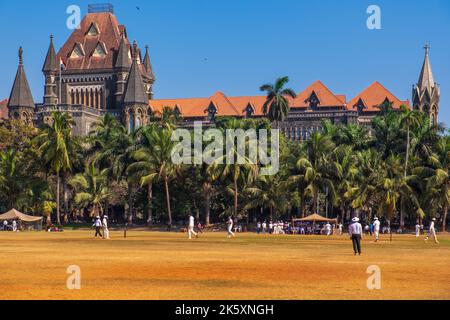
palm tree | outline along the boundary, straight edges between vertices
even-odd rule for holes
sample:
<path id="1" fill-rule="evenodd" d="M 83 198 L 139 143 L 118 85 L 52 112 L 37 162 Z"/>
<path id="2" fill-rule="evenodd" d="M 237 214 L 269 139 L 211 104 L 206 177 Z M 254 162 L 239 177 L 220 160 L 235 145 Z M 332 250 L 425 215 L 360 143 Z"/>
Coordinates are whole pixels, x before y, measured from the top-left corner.
<path id="1" fill-rule="evenodd" d="M 235 119 L 231 119 L 224 122 L 222 128 L 221 128 L 225 135 L 224 141 L 233 141 L 233 146 L 227 146 L 227 154 L 224 155 L 215 160 L 208 168 L 210 174 L 214 180 L 222 179 L 224 181 L 231 181 L 233 185 L 229 188 L 234 196 L 234 215 L 237 216 L 238 212 L 239 184 L 240 180 L 246 180 L 248 183 L 256 178 L 258 169 L 258 164 L 251 161 L 246 155 L 240 152 L 247 150 L 247 146 L 241 149 L 242 146 L 237 146 L 234 140 L 234 130 L 245 129 L 245 122 Z M 245 142 L 247 145 L 248 141 Z"/>
<path id="2" fill-rule="evenodd" d="M 96 166 L 94 162 L 87 165 L 83 174 L 78 174 L 70 180 L 69 184 L 74 188 L 76 192 L 74 201 L 83 208 L 92 208 L 90 215 L 91 217 L 103 214 L 103 205 L 110 195 L 107 186 L 107 170 L 100 171 Z"/>
<path id="3" fill-rule="evenodd" d="M 412 111 L 407 107 L 403 105 L 402 104 L 401 109 L 402 115 L 400 123 L 401 127 L 406 127 L 407 134 L 406 147 L 405 165 L 404 174 L 405 178 L 406 178 L 408 171 L 408 167 L 410 155 L 410 150 L 411 144 L 410 142 L 411 138 L 410 136 L 412 126 L 413 128 L 420 125 L 420 113 L 416 111 Z"/>
<path id="4" fill-rule="evenodd" d="M 287 207 L 288 202 L 287 201 L 285 189 L 286 183 L 285 185 L 278 175 L 273 176 L 259 176 L 256 180 L 255 186 L 246 188 L 244 192 L 249 194 L 250 198 L 249 203 L 245 207 L 246 210 L 260 207 L 264 209 L 269 208 L 270 214 L 270 220 L 273 221 L 274 213 L 278 213 L 284 211 Z"/>
<path id="5" fill-rule="evenodd" d="M 274 84 L 266 84 L 260 87 L 260 91 L 266 92 L 267 96 L 266 101 L 263 106 L 263 113 L 268 116 L 271 121 L 276 123 L 276 127 L 278 128 L 278 123 L 285 120 L 289 114 L 290 108 L 289 98 L 294 99 L 296 98 L 296 94 L 293 90 L 289 88 L 285 88 L 286 84 L 290 81 L 288 77 L 281 77 L 276 80 Z"/>
<path id="6" fill-rule="evenodd" d="M 429 167 L 423 169 L 428 171 L 428 175 L 426 187 L 427 193 L 427 198 L 432 209 L 434 211 L 441 209 L 443 213 L 443 222 L 442 231 L 445 232 L 447 223 L 448 210 L 450 203 L 450 176 L 449 172 L 450 164 L 450 137 L 443 137 L 437 144 L 435 153 L 428 159 Z"/>
<path id="7" fill-rule="evenodd" d="M 162 181 L 165 189 L 166 205 L 168 216 L 168 225 L 170 230 L 173 223 L 172 216 L 170 192 L 169 184 L 171 180 L 178 176 L 179 166 L 172 162 L 172 153 L 175 148 L 176 143 L 172 141 L 172 137 L 173 129 L 170 127 L 164 127 L 151 131 L 151 141 L 153 141 L 153 151 L 149 155 L 150 157 L 149 168 L 154 168 L 155 172 L 149 173 L 141 178 L 141 185 L 147 185 L 158 180 Z"/>
<path id="8" fill-rule="evenodd" d="M 313 210 L 317 210 L 318 208 L 319 191 L 327 189 L 332 199 L 336 198 L 335 188 L 330 173 L 336 171 L 336 167 L 334 162 L 329 157 L 336 147 L 329 137 L 318 132 L 314 132 L 305 144 L 305 150 L 307 157 L 299 160 L 298 166 L 302 166 L 306 168 L 305 176 L 308 181 L 310 181 L 310 186 L 313 196 Z"/>
<path id="9" fill-rule="evenodd" d="M 76 140 L 72 136 L 72 128 L 75 124 L 69 114 L 65 113 L 54 112 L 52 115 L 52 125 L 45 124 L 41 132 L 35 139 L 39 150 L 42 154 L 46 166 L 52 169 L 56 173 L 57 181 L 57 189 L 56 193 L 57 203 L 57 221 L 58 225 L 61 225 L 60 209 L 60 191 L 61 173 L 71 172 L 73 163 L 76 158 L 76 150 L 78 147 Z"/>
<path id="10" fill-rule="evenodd" d="M 144 178 L 157 172 L 153 158 L 153 154 L 155 151 L 154 144 L 155 146 L 155 133 L 157 128 L 154 124 L 140 128 L 137 133 L 138 137 L 138 145 L 137 150 L 133 152 L 132 156 L 136 162 L 129 165 L 127 169 L 127 174 L 134 180 L 139 182 L 142 186 L 147 186 L 147 196 L 148 200 L 147 207 L 147 222 L 150 226 L 153 221 L 153 181 Z"/>

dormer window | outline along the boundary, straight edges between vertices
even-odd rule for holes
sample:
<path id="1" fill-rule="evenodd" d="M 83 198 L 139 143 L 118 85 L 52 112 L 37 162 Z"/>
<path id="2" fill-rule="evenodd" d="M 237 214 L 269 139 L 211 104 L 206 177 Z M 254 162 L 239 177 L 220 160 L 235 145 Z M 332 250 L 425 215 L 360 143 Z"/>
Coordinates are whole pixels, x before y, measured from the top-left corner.
<path id="1" fill-rule="evenodd" d="M 316 93 L 313 91 L 311 95 L 305 102 L 309 104 L 311 108 L 317 108 L 317 107 L 320 103 L 320 101 Z"/>
<path id="2" fill-rule="evenodd" d="M 211 102 L 207 110 L 209 120 L 211 120 L 211 121 L 215 119 L 217 112 L 218 111 L 217 108 L 213 102 Z"/>
<path id="3" fill-rule="evenodd" d="M 252 118 L 255 112 L 255 111 L 252 105 L 249 103 L 246 108 L 245 110 L 246 118 Z"/>
<path id="4" fill-rule="evenodd" d="M 103 42 L 99 42 L 94 50 L 93 54 L 92 55 L 93 57 L 104 58 L 107 54 L 107 50 L 105 44 Z"/>
<path id="5" fill-rule="evenodd" d="M 87 36 L 98 36 L 100 33 L 98 26 L 96 23 L 92 23 L 87 33 Z"/>
<path id="6" fill-rule="evenodd" d="M 365 108 L 366 110 L 366 106 L 361 98 L 360 98 L 355 106 L 357 108 L 358 112 L 362 112 Z"/>
<path id="7" fill-rule="evenodd" d="M 70 58 L 75 58 L 73 59 L 81 58 L 85 56 L 85 53 L 82 44 L 78 43 L 77 43 L 74 48 L 70 56 Z"/>

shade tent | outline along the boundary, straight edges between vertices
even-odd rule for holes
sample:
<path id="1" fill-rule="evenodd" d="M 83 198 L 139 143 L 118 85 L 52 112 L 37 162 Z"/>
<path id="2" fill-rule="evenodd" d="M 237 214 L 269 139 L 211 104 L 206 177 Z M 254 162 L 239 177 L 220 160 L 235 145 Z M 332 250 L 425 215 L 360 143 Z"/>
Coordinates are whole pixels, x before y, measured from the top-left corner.
<path id="1" fill-rule="evenodd" d="M 4 214 L 0 215 L 0 221 L 17 220 L 28 223 L 37 222 L 43 221 L 43 217 L 36 217 L 27 215 L 20 212 L 15 209 L 13 209 Z"/>
<path id="2" fill-rule="evenodd" d="M 329 219 L 321 216 L 317 214 L 314 214 L 302 219 L 293 219 L 294 222 L 311 222 L 315 223 L 317 222 L 321 223 L 324 222 L 328 222 L 332 223 L 337 224 L 337 219 Z"/>

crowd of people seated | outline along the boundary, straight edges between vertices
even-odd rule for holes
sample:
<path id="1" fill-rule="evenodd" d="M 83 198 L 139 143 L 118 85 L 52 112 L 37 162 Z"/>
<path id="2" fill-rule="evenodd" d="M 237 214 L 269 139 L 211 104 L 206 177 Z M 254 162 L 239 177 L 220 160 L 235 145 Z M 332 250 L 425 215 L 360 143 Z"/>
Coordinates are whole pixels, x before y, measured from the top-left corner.
<path id="1" fill-rule="evenodd" d="M 19 230 L 19 226 L 16 220 L 12 221 L 12 222 L 10 225 L 6 219 L 3 223 L 1 230 L 5 232 L 8 231 L 14 232 L 18 232 Z"/>
<path id="2" fill-rule="evenodd" d="M 312 235 L 332 235 L 335 231 L 336 227 L 328 223 L 319 223 L 315 224 L 311 223 L 303 223 L 298 225 L 294 225 L 290 222 L 286 222 L 280 221 L 274 222 L 270 221 L 268 224 L 265 220 L 264 222 L 257 222 L 256 229 L 257 234 L 289 234 Z"/>

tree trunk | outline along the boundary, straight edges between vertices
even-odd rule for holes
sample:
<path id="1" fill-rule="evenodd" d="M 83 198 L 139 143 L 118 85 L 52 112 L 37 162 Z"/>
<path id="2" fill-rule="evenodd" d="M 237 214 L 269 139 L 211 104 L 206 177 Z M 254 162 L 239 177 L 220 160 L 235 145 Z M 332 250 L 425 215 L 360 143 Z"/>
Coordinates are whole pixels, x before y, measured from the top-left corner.
<path id="1" fill-rule="evenodd" d="M 57 196 L 56 194 L 57 198 L 57 222 L 58 226 L 61 226 L 60 208 L 60 175 L 58 171 L 57 176 Z"/>
<path id="2" fill-rule="evenodd" d="M 442 228 L 442 232 L 446 232 L 447 217 L 448 213 L 448 205 L 445 205 L 444 209 L 443 224 Z"/>
<path id="3" fill-rule="evenodd" d="M 235 218 L 237 217 L 238 213 L 238 184 L 236 178 L 234 181 L 234 212 Z"/>
<path id="4" fill-rule="evenodd" d="M 270 206 L 270 221 L 273 221 L 273 206 Z"/>
<path id="5" fill-rule="evenodd" d="M 410 128 L 408 124 L 407 131 L 407 139 L 406 154 L 405 167 L 404 176 L 406 179 L 407 175 L 407 172 L 409 159 L 410 141 Z"/>
<path id="6" fill-rule="evenodd" d="M 63 191 L 64 213 L 64 222 L 66 225 L 69 221 L 68 216 L 68 205 L 69 207 L 68 200 L 68 193 L 67 182 L 67 178 L 65 173 L 63 173 L 62 177 Z"/>
<path id="7" fill-rule="evenodd" d="M 316 210 L 315 214 L 319 214 L 318 209 L 318 191 L 316 190 L 314 190 L 313 197 L 313 210 Z"/>
<path id="8" fill-rule="evenodd" d="M 170 201 L 169 183 L 167 178 L 165 178 L 164 181 L 165 185 L 166 201 L 167 208 L 168 212 L 169 223 L 168 224 L 170 228 L 172 225 L 172 215 Z"/>
<path id="9" fill-rule="evenodd" d="M 132 195 L 133 187 L 131 183 L 128 183 L 128 223 L 131 225 L 133 222 L 133 200 Z"/>
<path id="10" fill-rule="evenodd" d="M 301 209 L 301 217 L 304 218 L 305 218 L 306 214 L 306 201 L 305 197 L 304 192 L 300 192 Z"/>
<path id="11" fill-rule="evenodd" d="M 400 205 L 400 227 L 402 230 L 405 224 L 405 218 L 404 207 L 405 207 L 403 199 L 401 199 L 400 202 L 401 202 Z"/>
<path id="12" fill-rule="evenodd" d="M 149 183 L 147 193 L 148 191 L 148 206 L 147 211 L 148 217 L 147 222 L 150 227 L 153 223 L 153 210 L 152 206 L 153 190 L 153 184 L 151 183 Z"/>
<path id="13" fill-rule="evenodd" d="M 210 225 L 210 199 L 211 201 L 210 189 L 209 185 L 205 185 L 204 188 L 204 196 L 205 204 L 204 202 L 205 209 L 204 207 L 205 213 L 205 225 L 208 226 Z"/>

